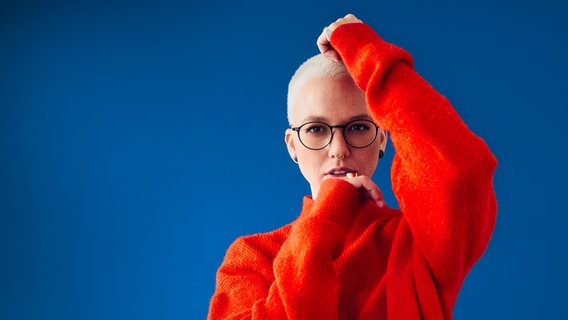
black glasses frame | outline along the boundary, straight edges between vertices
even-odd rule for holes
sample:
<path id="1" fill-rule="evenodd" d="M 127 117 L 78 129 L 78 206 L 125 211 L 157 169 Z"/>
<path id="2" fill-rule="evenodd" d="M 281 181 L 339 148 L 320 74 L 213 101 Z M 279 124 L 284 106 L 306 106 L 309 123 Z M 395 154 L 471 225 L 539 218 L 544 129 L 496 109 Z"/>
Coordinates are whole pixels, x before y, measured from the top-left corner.
<path id="1" fill-rule="evenodd" d="M 313 121 L 305 123 L 297 127 L 292 127 L 290 124 L 290 129 L 297 132 L 299 141 L 301 142 L 303 146 L 311 150 L 320 150 L 326 148 L 330 144 L 333 139 L 334 133 L 333 129 L 338 128 L 342 129 L 342 136 L 345 142 L 350 146 L 354 148 L 365 148 L 373 144 L 377 137 L 378 133 L 379 126 L 372 121 L 363 119 L 361 120 L 354 120 L 349 122 L 344 125 L 335 125 L 333 126 L 323 122 L 317 121 Z M 317 148 L 312 148 L 305 145 L 301 138 L 300 131 L 304 126 L 309 125 L 315 123 L 324 125 L 329 128 L 331 134 L 329 140 L 323 147 Z M 366 145 L 362 146 L 355 146 L 350 143 L 347 139 L 345 135 L 345 128 L 352 124 L 357 122 L 367 122 L 371 124 L 375 127 L 375 135 L 371 142 Z"/>

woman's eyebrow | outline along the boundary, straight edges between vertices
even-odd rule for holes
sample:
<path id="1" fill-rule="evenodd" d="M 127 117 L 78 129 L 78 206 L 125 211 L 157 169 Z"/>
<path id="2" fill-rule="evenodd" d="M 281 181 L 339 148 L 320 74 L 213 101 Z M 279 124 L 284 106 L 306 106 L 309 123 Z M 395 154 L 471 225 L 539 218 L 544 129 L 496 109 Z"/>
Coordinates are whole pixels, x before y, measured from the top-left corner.
<path id="1" fill-rule="evenodd" d="M 324 117 L 318 116 L 307 116 L 303 121 L 303 123 L 308 122 L 315 121 L 322 122 L 326 122 L 328 119 Z"/>
<path id="2" fill-rule="evenodd" d="M 309 116 L 304 119 L 302 123 L 310 122 L 314 121 L 328 123 L 329 119 L 325 117 L 321 116 Z M 345 123 L 356 120 L 368 120 L 373 121 L 372 117 L 370 115 L 366 114 L 361 114 L 359 115 L 353 116 L 349 118 L 345 121 Z"/>
<path id="3" fill-rule="evenodd" d="M 366 114 L 362 114 L 360 115 L 354 116 L 348 119 L 347 122 L 353 121 L 356 120 L 368 120 L 373 121 L 373 119 L 370 115 Z"/>

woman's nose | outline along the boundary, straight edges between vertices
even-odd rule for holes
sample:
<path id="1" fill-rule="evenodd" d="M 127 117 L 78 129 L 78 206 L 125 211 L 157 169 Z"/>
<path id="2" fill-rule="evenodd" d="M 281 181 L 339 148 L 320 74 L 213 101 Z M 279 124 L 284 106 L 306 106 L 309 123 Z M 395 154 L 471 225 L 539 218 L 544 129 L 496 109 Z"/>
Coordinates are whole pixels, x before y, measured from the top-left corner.
<path id="1" fill-rule="evenodd" d="M 342 159 L 350 155 L 350 150 L 349 146 L 344 138 L 343 131 L 336 128 L 334 128 L 332 134 L 332 139 L 329 146 L 329 151 L 328 153 L 330 158 Z"/>

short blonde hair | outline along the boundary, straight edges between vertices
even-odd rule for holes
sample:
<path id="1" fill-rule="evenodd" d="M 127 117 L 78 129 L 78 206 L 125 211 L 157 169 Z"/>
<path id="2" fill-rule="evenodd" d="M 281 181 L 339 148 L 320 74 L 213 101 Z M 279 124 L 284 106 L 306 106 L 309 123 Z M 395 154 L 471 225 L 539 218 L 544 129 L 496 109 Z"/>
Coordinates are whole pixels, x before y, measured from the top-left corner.
<path id="1" fill-rule="evenodd" d="M 343 63 L 334 61 L 325 57 L 321 53 L 308 59 L 303 63 L 299 67 L 294 74 L 291 79 L 288 86 L 287 105 L 287 116 L 289 124 L 291 125 L 293 120 L 293 109 L 299 92 L 304 85 L 312 78 L 321 77 L 341 78 L 346 77 L 352 79 L 348 71 Z"/>

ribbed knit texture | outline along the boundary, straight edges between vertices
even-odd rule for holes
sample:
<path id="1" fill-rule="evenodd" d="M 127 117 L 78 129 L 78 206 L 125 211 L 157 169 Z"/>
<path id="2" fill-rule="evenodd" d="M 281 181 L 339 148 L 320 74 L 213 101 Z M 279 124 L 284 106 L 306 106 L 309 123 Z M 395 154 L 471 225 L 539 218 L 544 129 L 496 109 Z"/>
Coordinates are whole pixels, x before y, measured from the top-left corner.
<path id="1" fill-rule="evenodd" d="M 464 278 L 487 247 L 495 224 L 496 204 L 492 183 L 496 161 L 484 142 L 469 130 L 449 103 L 412 69 L 412 59 L 407 52 L 383 41 L 367 24 L 345 24 L 332 33 L 331 43 L 336 48 L 357 84 L 366 94 L 370 110 L 375 121 L 389 131 L 396 151 L 391 170 L 392 185 L 401 210 L 386 208 L 380 209 L 371 201 L 361 202 L 357 190 L 344 180 L 332 179 L 323 182 L 316 201 L 305 196 L 301 215 L 291 224 L 269 233 L 241 237 L 231 245 L 218 272 L 216 289 L 211 301 L 208 319 L 405 319 L 451 319 L 453 307 Z"/>

